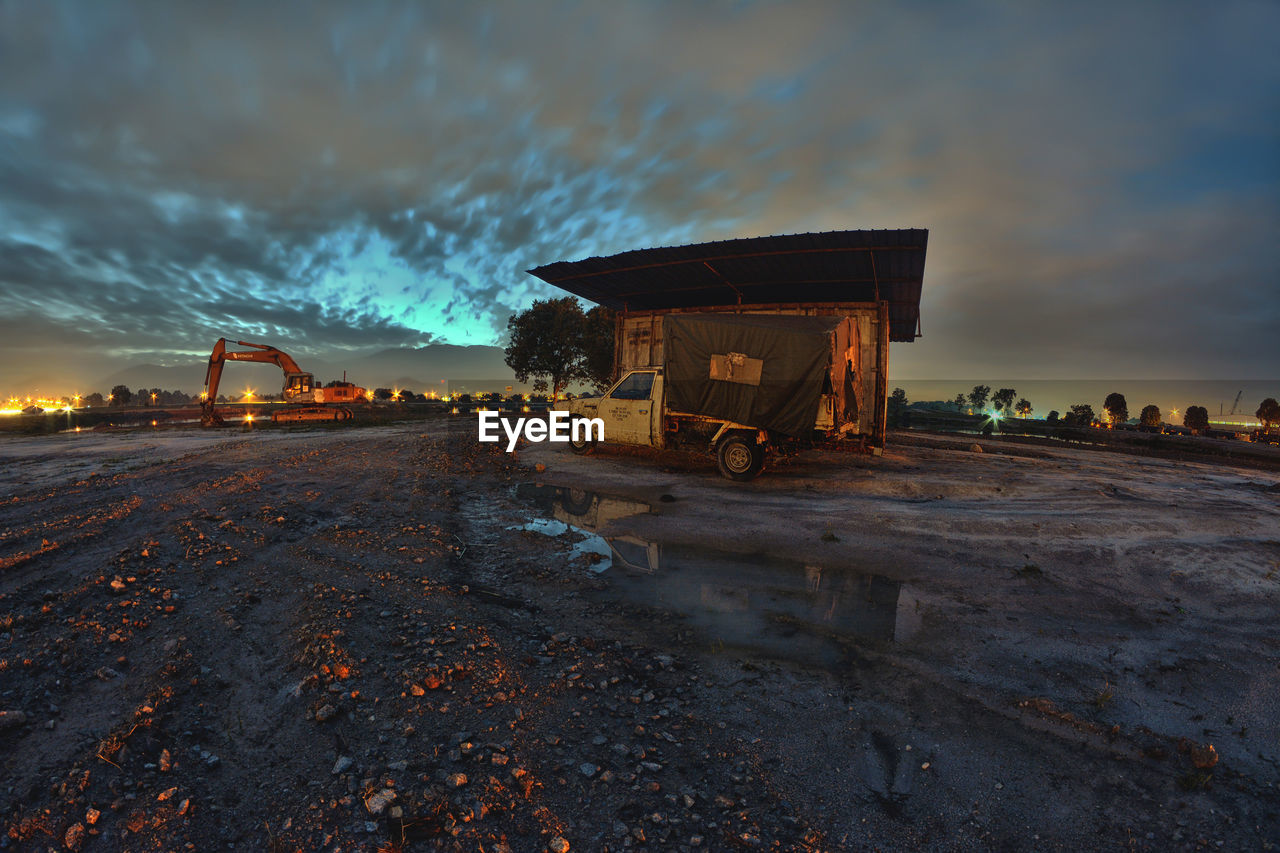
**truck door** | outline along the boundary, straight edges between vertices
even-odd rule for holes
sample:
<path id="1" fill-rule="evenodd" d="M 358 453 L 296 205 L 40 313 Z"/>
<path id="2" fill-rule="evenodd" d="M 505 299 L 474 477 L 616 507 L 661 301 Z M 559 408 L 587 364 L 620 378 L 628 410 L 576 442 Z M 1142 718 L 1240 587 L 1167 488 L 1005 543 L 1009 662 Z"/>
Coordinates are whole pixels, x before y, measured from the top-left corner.
<path id="1" fill-rule="evenodd" d="M 611 442 L 646 445 L 651 444 L 651 411 L 654 404 L 652 397 L 655 371 L 634 371 L 626 376 L 613 387 L 599 405 L 598 411 L 605 424 L 605 440 Z"/>

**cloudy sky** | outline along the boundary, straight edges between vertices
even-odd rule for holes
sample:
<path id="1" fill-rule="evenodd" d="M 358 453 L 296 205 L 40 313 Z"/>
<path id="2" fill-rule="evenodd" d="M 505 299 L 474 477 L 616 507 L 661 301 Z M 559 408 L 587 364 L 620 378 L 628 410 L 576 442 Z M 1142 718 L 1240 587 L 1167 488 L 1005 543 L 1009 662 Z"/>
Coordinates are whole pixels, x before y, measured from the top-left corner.
<path id="1" fill-rule="evenodd" d="M 135 3 L 0 1 L 0 387 L 29 375 L 51 382 L 111 365 L 200 363 L 218 336 L 267 340 L 305 358 L 438 343 L 497 344 L 509 314 L 554 291 L 523 271 L 544 263 L 658 245 L 841 228 L 930 228 L 921 340 L 893 346 L 892 373 L 901 379 L 957 376 L 1276 378 L 1280 357 L 1280 4 L 1273 2 L 910 2 Z"/>

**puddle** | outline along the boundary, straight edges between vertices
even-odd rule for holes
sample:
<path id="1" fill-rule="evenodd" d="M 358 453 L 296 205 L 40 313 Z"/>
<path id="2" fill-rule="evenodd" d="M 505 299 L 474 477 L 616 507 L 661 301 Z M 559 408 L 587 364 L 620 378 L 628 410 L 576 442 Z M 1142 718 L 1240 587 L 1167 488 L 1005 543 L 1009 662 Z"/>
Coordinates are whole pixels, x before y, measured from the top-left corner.
<path id="1" fill-rule="evenodd" d="M 630 498 L 572 488 L 539 484 L 525 483 L 516 487 L 516 496 L 520 501 L 538 508 L 547 517 L 578 528 L 594 531 L 612 522 L 635 515 L 652 513 L 652 504 Z"/>
<path id="2" fill-rule="evenodd" d="M 921 625 L 917 597 L 912 588 L 884 575 L 811 564 L 802 557 L 785 558 L 759 554 L 743 554 L 691 545 L 673 544 L 637 535 L 616 522 L 653 512 L 652 505 L 636 499 L 556 486 L 521 484 L 515 494 L 543 516 L 517 528 L 558 536 L 572 531 L 583 538 L 574 549 L 604 556 L 593 568 L 610 580 L 608 588 L 596 594 L 611 600 L 661 612 L 682 620 L 697 631 L 713 650 L 732 650 L 818 664 L 837 664 L 841 658 L 840 641 L 897 643 L 909 641 Z M 607 526 L 613 535 L 603 537 L 594 532 Z"/>
<path id="3" fill-rule="evenodd" d="M 594 531 L 616 520 L 651 511 L 651 506 L 644 502 L 577 489 L 547 485 L 527 483 L 516 486 L 517 499 L 536 508 L 546 515 L 509 529 L 525 530 L 555 537 L 571 533 L 581 538 L 572 546 L 575 553 L 593 556 L 592 568 L 597 574 L 610 569 L 615 563 L 615 551 L 608 540 L 598 535 Z"/>
<path id="4" fill-rule="evenodd" d="M 594 556 L 591 567 L 597 574 L 611 568 L 611 550 L 606 540 L 599 536 L 559 520 L 536 518 L 525 524 L 513 526 L 506 529 L 533 532 L 552 537 L 559 537 L 571 532 L 581 537 L 573 546 L 574 553 Z"/>
<path id="5" fill-rule="evenodd" d="M 658 543 L 627 535 L 608 539 L 614 555 L 610 594 L 629 602 L 679 616 L 698 629 L 714 649 L 751 651 L 773 657 L 808 660 L 814 663 L 835 663 L 839 659 L 839 641 L 898 643 L 909 641 L 921 625 L 916 596 L 908 586 L 886 576 L 808 564 L 799 560 Z"/>

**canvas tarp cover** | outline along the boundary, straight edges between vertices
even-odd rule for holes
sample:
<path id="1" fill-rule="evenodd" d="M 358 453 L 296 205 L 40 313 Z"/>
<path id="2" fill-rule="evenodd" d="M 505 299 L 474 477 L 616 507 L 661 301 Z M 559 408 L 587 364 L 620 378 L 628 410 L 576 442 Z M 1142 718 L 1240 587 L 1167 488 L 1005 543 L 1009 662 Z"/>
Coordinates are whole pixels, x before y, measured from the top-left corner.
<path id="1" fill-rule="evenodd" d="M 831 364 L 838 331 L 847 319 L 837 316 L 729 315 L 725 314 L 670 314 L 665 316 L 665 378 L 668 410 L 713 417 L 796 436 L 806 435 L 813 430 L 820 400 Z"/>

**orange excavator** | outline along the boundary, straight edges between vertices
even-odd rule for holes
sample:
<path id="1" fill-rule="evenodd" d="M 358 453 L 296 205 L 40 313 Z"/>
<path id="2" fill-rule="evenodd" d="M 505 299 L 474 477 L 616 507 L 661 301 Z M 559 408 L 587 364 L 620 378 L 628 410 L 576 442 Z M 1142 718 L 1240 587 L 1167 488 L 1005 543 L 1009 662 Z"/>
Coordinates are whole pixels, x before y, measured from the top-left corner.
<path id="1" fill-rule="evenodd" d="M 344 420 L 352 417 L 352 410 L 343 405 L 366 401 L 367 390 L 345 381 L 326 387 L 317 386 L 311 373 L 302 370 L 290 355 L 274 347 L 242 341 L 235 342 L 240 346 L 252 348 L 245 351 L 226 351 L 227 340 L 221 337 L 215 345 L 209 360 L 201 403 L 203 426 L 218 426 L 223 424 L 223 420 L 214 407 L 225 361 L 243 361 L 276 364 L 284 373 L 283 399 L 295 405 L 272 412 L 272 422 L 293 422 L 323 420 Z"/>

